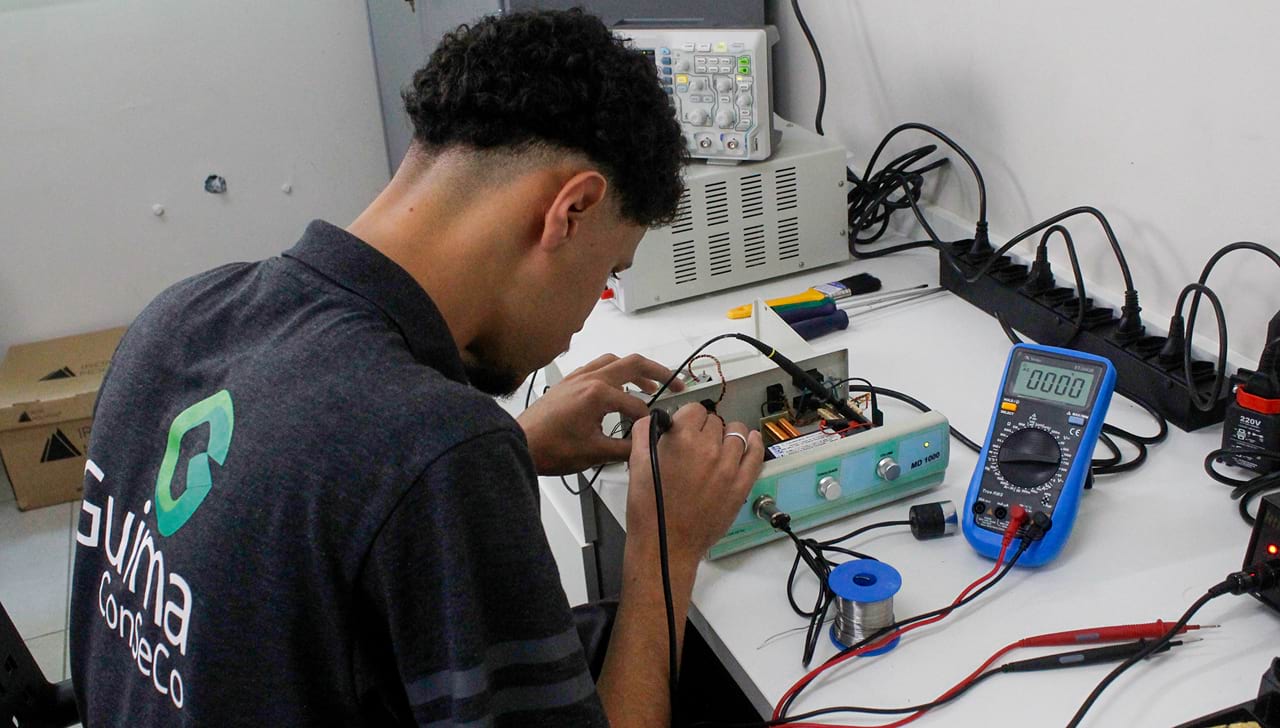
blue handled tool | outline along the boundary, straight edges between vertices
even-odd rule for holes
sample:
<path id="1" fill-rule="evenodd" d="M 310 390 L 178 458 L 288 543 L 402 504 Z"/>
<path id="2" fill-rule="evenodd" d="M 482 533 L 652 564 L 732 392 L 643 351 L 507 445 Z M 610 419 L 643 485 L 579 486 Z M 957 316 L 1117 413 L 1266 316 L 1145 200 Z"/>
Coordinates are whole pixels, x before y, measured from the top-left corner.
<path id="1" fill-rule="evenodd" d="M 775 311 L 783 321 L 793 325 L 801 321 L 824 316 L 829 316 L 837 311 L 836 302 L 828 300 L 823 302 L 806 306 Z"/>
<path id="2" fill-rule="evenodd" d="M 844 310 L 835 310 L 834 312 L 824 315 L 816 316 L 792 323 L 791 326 L 803 339 L 808 340 L 839 330 L 847 329 L 849 322 L 849 315 Z"/>
<path id="3" fill-rule="evenodd" d="M 1003 533 L 1016 506 L 1024 507 L 1028 513 L 1041 512 L 1052 517 L 1052 526 L 1043 539 L 1030 546 L 1017 563 L 1022 566 L 1039 566 L 1053 559 L 1065 545 L 1077 513 L 1082 491 L 1090 475 L 1091 461 L 1115 385 L 1116 375 L 1113 365 L 1104 358 L 1072 350 L 1021 343 L 1011 349 L 985 442 L 967 493 L 962 527 L 968 542 L 980 553 L 993 559 L 999 555 Z"/>

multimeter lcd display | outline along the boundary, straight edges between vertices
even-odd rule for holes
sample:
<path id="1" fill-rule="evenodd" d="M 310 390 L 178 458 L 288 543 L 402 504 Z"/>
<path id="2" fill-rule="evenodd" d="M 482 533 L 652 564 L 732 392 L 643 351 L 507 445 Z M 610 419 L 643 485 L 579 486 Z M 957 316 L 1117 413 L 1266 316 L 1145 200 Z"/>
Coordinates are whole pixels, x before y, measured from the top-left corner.
<path id="1" fill-rule="evenodd" d="M 1088 371 L 1080 371 L 1024 360 L 1019 367 L 1011 392 L 1014 396 L 1022 396 L 1055 402 L 1070 406 L 1083 407 L 1088 403 L 1096 377 L 1095 373 Z"/>

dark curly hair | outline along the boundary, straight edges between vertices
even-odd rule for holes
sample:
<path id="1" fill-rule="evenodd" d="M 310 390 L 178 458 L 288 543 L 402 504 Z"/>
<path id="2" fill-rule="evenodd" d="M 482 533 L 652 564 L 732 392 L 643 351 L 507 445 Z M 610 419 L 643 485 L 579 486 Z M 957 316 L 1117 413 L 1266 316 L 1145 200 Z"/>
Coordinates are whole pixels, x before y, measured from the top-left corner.
<path id="1" fill-rule="evenodd" d="M 542 144 L 586 154 L 616 189 L 623 216 L 637 224 L 651 226 L 671 221 L 682 190 L 680 172 L 685 156 L 680 129 L 667 98 L 657 81 L 652 61 L 639 52 L 625 47 L 598 18 L 578 10 L 525 12 L 485 18 L 446 34 L 424 68 L 417 71 L 402 96 L 415 130 L 414 139 L 428 149 L 463 146 L 481 150 L 526 148 Z"/>

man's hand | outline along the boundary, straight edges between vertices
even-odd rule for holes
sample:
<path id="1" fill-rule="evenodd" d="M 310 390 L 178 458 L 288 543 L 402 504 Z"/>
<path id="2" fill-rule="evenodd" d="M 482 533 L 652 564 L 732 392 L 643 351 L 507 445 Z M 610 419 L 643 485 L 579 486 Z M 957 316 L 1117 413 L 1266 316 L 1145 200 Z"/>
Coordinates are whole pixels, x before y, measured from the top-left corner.
<path id="1" fill-rule="evenodd" d="M 696 402 L 683 407 L 672 416 L 672 428 L 659 439 L 658 452 L 663 489 L 674 616 L 679 655 L 698 561 L 728 528 L 762 469 L 764 449 L 760 434 L 735 421 L 727 425 Z M 598 689 L 610 721 L 615 728 L 669 726 L 668 653 L 659 647 L 667 638 L 666 613 L 657 546 L 657 522 L 649 448 L 649 417 L 644 417 L 633 426 L 630 482 L 627 505 L 627 536 L 623 567 L 621 600 Z"/>
<path id="2" fill-rule="evenodd" d="M 660 438 L 658 449 L 663 488 L 669 554 L 673 564 L 682 562 L 694 566 L 726 531 L 741 507 L 763 467 L 764 446 L 759 432 L 750 430 L 741 422 L 726 423 L 697 403 L 690 403 L 673 414 L 671 429 Z M 648 417 L 636 423 L 633 429 L 627 514 L 628 547 L 634 539 L 639 543 L 656 542 L 656 513 L 649 448 L 649 421 Z"/>
<path id="3" fill-rule="evenodd" d="M 632 448 L 630 439 L 608 437 L 602 430 L 601 422 L 607 414 L 619 413 L 627 419 L 638 420 L 648 415 L 644 401 L 622 389 L 623 384 L 631 383 L 652 394 L 673 372 L 656 362 L 635 354 L 620 359 L 614 354 L 606 354 L 576 370 L 549 390 L 517 418 L 526 435 L 536 471 L 541 475 L 560 475 L 580 472 L 591 467 L 626 459 Z M 681 391 L 684 385 L 677 379 L 669 386 L 672 391 Z"/>

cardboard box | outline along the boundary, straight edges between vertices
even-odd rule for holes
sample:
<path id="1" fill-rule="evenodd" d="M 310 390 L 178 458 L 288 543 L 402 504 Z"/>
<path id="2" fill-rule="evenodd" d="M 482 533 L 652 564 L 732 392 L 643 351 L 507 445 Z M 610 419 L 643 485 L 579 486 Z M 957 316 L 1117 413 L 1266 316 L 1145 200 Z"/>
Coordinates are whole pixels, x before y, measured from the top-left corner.
<path id="1" fill-rule="evenodd" d="M 76 500 L 82 496 L 84 467 L 94 404 L 111 358 L 126 329 L 117 328 L 109 330 L 11 347 L 0 365 L 0 456 L 14 490 L 18 507 L 23 510 Z"/>

